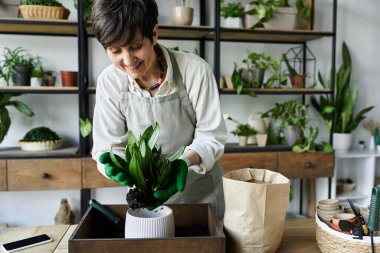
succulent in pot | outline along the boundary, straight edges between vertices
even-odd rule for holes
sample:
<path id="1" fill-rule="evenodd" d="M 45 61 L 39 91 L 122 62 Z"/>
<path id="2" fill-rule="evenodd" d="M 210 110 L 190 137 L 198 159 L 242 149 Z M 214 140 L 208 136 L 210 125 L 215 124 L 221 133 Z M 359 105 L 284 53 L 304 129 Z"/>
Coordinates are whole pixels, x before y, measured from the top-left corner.
<path id="1" fill-rule="evenodd" d="M 50 129 L 46 127 L 37 127 L 30 130 L 25 134 L 24 138 L 19 141 L 22 150 L 29 151 L 44 151 L 48 150 L 59 149 L 62 145 L 63 143 L 63 139 L 56 133 Z"/>

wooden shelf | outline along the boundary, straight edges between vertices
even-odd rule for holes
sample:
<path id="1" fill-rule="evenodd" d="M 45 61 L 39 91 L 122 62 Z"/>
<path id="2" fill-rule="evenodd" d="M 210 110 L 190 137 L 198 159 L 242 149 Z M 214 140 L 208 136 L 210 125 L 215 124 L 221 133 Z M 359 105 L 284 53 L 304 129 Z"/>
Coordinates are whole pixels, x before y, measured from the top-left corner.
<path id="1" fill-rule="evenodd" d="M 21 147 L 10 147 L 0 148 L 0 158 L 2 158 L 6 157 L 7 159 L 14 158 L 46 158 L 67 157 L 77 157 L 79 148 L 78 146 L 75 146 L 71 147 L 64 147 L 60 149 L 55 150 L 41 151 L 24 151 L 19 148 Z"/>
<path id="2" fill-rule="evenodd" d="M 326 89 L 306 88 L 272 88 L 268 89 L 264 88 L 254 88 L 245 90 L 250 91 L 257 93 L 255 94 L 331 94 L 331 90 L 330 89 Z M 220 90 L 220 94 L 232 94 L 236 95 L 236 90 L 228 88 L 221 88 Z M 246 94 L 245 92 L 241 94 Z"/>
<path id="3" fill-rule="evenodd" d="M 258 29 L 253 30 L 242 28 L 221 28 L 221 32 L 220 37 L 221 41 L 225 41 L 258 42 L 273 42 L 286 43 L 284 42 L 293 43 L 297 43 L 304 42 L 317 39 L 324 37 L 329 37 L 335 34 L 332 32 L 319 31 L 297 30 L 280 30 Z"/>
<path id="4" fill-rule="evenodd" d="M 46 93 L 55 94 L 53 93 L 60 94 L 77 94 L 80 88 L 76 87 L 71 87 L 51 86 L 32 87 L 30 86 L 0 86 L 0 93 Z"/>
<path id="5" fill-rule="evenodd" d="M 38 20 L 34 19 L 12 18 L 0 18 L 0 33 L 11 34 L 18 34 L 39 35 L 72 36 L 77 36 L 77 22 L 73 21 L 61 20 Z"/>

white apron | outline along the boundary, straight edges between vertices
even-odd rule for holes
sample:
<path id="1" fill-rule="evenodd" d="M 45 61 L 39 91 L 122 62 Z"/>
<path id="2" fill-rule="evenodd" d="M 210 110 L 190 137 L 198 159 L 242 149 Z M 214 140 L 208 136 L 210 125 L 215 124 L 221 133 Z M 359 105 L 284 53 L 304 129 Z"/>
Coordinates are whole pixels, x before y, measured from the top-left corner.
<path id="1" fill-rule="evenodd" d="M 148 127 L 157 121 L 160 126 L 160 135 L 157 143 L 162 147 L 162 153 L 167 157 L 175 152 L 182 146 L 187 146 L 192 143 L 196 124 L 196 117 L 194 109 L 188 95 L 176 62 L 174 55 L 168 50 L 173 69 L 174 80 L 176 87 L 176 92 L 169 95 L 156 97 L 143 97 L 133 94 L 128 91 L 128 85 L 125 85 L 122 91 L 121 108 L 126 119 L 126 124 L 128 129 L 138 136 Z M 223 216 L 224 212 L 224 202 L 222 182 L 223 171 L 218 161 L 217 161 L 209 172 L 203 175 L 197 173 L 189 168 L 185 191 L 172 196 L 166 203 L 210 203 L 214 209 L 214 212 L 220 220 Z"/>

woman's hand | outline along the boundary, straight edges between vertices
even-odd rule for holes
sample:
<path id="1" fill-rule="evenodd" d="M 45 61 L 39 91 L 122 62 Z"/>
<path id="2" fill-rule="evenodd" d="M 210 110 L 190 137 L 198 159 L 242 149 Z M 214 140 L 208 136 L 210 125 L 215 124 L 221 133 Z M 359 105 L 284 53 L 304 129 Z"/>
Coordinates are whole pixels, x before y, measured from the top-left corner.
<path id="1" fill-rule="evenodd" d="M 126 185 L 130 187 L 132 187 L 133 183 L 131 179 L 127 174 L 127 168 L 124 170 L 118 167 L 112 160 L 110 156 L 110 152 L 106 152 L 99 156 L 99 162 L 105 165 L 105 172 L 108 177 L 114 181 L 121 184 L 122 185 Z"/>

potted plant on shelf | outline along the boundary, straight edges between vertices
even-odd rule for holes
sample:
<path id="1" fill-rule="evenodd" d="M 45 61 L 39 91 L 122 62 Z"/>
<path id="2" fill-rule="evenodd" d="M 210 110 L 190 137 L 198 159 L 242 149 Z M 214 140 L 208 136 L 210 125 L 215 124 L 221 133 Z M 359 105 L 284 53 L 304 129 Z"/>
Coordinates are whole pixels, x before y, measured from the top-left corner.
<path id="1" fill-rule="evenodd" d="M 7 85 L 10 85 L 10 80 L 15 85 L 21 85 L 30 86 L 31 75 L 34 68 L 40 66 L 40 57 L 29 54 L 27 50 L 21 47 L 18 47 L 12 50 L 6 46 L 3 51 L 2 59 L 0 62 L 0 78 L 4 79 Z"/>
<path id="2" fill-rule="evenodd" d="M 22 0 L 19 9 L 23 18 L 34 19 L 67 19 L 70 13 L 70 11 L 64 7 L 63 7 L 62 3 L 56 0 Z"/>
<path id="3" fill-rule="evenodd" d="M 253 136 L 258 132 L 248 124 L 239 124 L 235 127 L 237 128 L 231 132 L 233 135 L 238 136 L 239 140 L 239 146 L 241 146 L 243 147 L 247 145 L 248 138 L 249 136 Z"/>
<path id="4" fill-rule="evenodd" d="M 46 127 L 37 127 L 28 131 L 23 138 L 19 142 L 20 145 L 22 150 L 27 151 L 44 151 L 58 149 L 62 146 L 63 142 L 63 139 L 57 134 L 53 131 L 50 129 Z"/>
<path id="5" fill-rule="evenodd" d="M 282 54 L 282 58 L 287 68 L 289 77 L 291 81 L 292 86 L 296 88 L 304 88 L 305 86 L 305 82 L 306 76 L 307 75 L 298 73 L 296 69 L 292 66 L 291 65 L 286 55 L 287 54 Z"/>
<path id="6" fill-rule="evenodd" d="M 2 142 L 7 134 L 11 124 L 11 119 L 7 107 L 12 106 L 18 110 L 20 112 L 26 116 L 31 117 L 35 115 L 28 105 L 20 101 L 14 100 L 10 100 L 15 96 L 19 96 L 23 94 L 14 94 L 0 93 L 0 143 Z"/>
<path id="7" fill-rule="evenodd" d="M 38 67 L 40 68 L 35 68 L 32 70 L 31 77 L 31 86 L 34 87 L 43 86 L 43 79 L 45 75 L 44 71 L 43 71 L 42 67 Z"/>
<path id="8" fill-rule="evenodd" d="M 245 5 L 244 9 L 246 14 L 245 17 L 245 27 L 253 29 L 258 28 L 281 29 L 289 30 L 294 29 L 296 19 L 297 9 L 293 7 L 289 4 L 288 0 L 255 0 Z"/>
<path id="9" fill-rule="evenodd" d="M 243 91 L 248 88 L 262 88 L 260 87 L 268 88 L 272 87 L 277 80 L 281 85 L 286 84 L 286 77 L 280 73 L 278 73 L 280 68 L 280 63 L 274 59 L 269 55 L 265 53 L 259 53 L 247 51 L 247 57 L 241 61 L 247 66 L 244 68 L 239 68 L 235 62 L 233 72 L 231 78 L 232 83 L 238 95 Z M 265 73 L 273 72 L 275 73 L 268 78 L 265 83 L 264 81 Z M 248 94 L 255 96 L 254 92 L 248 90 Z"/>
<path id="10" fill-rule="evenodd" d="M 131 179 L 124 183 L 131 188 L 127 195 L 127 200 L 129 208 L 126 215 L 126 219 L 125 234 L 127 238 L 134 237 L 135 233 L 150 235 L 156 237 L 160 235 L 162 230 L 171 232 L 165 236 L 174 236 L 174 227 L 173 214 L 168 207 L 157 207 L 157 200 L 154 195 L 155 191 L 175 184 L 175 186 L 182 184 L 182 188 L 177 190 L 184 191 L 185 183 L 177 181 L 177 172 L 182 173 L 187 173 L 187 166 L 185 162 L 177 158 L 184 152 L 184 147 L 179 148 L 174 154 L 167 158 L 162 153 L 161 147 L 157 145 L 160 130 L 159 125 L 156 123 L 150 126 L 143 132 L 139 138 L 136 138 L 132 131 L 128 131 L 127 135 L 128 143 L 123 152 L 122 156 L 113 153 L 112 149 L 104 155 L 110 158 L 112 162 L 118 169 L 118 179 L 123 177 Z M 153 226 L 158 226 L 156 231 L 140 232 Z M 106 170 L 106 174 L 112 179 L 114 178 L 113 171 Z M 163 215 L 161 219 L 150 219 L 146 216 L 161 217 L 158 215 Z M 143 227 L 136 227 L 142 224 L 142 218 L 147 226 Z M 163 218 L 167 222 L 157 225 Z M 139 217 L 138 213 L 142 214 L 148 218 Z M 139 221 L 128 223 L 131 219 Z M 136 213 L 136 209 L 141 210 Z M 153 207 L 156 209 L 149 210 Z M 137 216 L 133 217 L 135 213 Z M 159 234 L 154 235 L 155 232 Z"/>
<path id="11" fill-rule="evenodd" d="M 311 30 L 313 29 L 312 24 L 313 5 L 312 0 L 296 0 L 297 15 L 296 22 L 296 29 L 305 30 Z"/>
<path id="12" fill-rule="evenodd" d="M 242 18 L 244 16 L 245 12 L 244 13 L 244 8 L 240 2 L 233 2 L 225 3 L 224 0 L 221 0 L 220 5 L 220 14 L 222 18 L 221 21 L 221 26 L 226 27 L 234 27 L 239 28 L 243 27 Z"/>
<path id="13" fill-rule="evenodd" d="M 172 8 L 171 13 L 172 20 L 173 24 L 178 25 L 191 25 L 193 20 L 194 9 L 190 7 L 189 6 L 188 0 L 176 0 L 176 6 Z"/>
<path id="14" fill-rule="evenodd" d="M 275 103 L 275 107 L 262 114 L 262 118 L 270 118 L 275 121 L 280 121 L 280 128 L 285 138 L 286 142 L 289 146 L 293 146 L 300 137 L 306 126 L 307 121 L 309 120 L 309 116 L 307 115 L 307 111 L 308 105 L 303 104 L 297 100 L 289 100 L 283 103 Z"/>
<path id="15" fill-rule="evenodd" d="M 373 106 L 366 107 L 355 114 L 354 110 L 356 105 L 358 92 L 356 86 L 351 84 L 351 76 L 352 64 L 349 50 L 345 42 L 342 43 L 342 56 L 343 62 L 336 73 L 331 73 L 332 78 L 335 78 L 334 99 L 334 105 L 328 96 L 320 96 L 319 100 L 314 96 L 311 97 L 311 103 L 313 106 L 325 121 L 325 125 L 330 128 L 327 129 L 333 132 L 333 146 L 336 151 L 347 151 L 351 145 L 352 139 L 352 133 L 365 118 L 365 114 L 372 110 Z M 328 83 L 326 85 L 320 73 L 318 75 L 319 81 L 324 88 L 331 88 L 331 77 L 330 78 Z"/>

